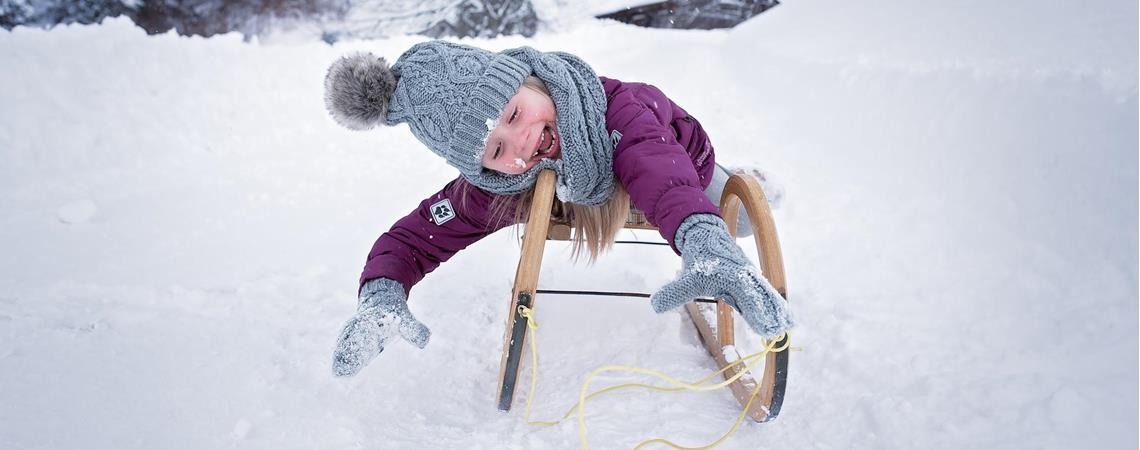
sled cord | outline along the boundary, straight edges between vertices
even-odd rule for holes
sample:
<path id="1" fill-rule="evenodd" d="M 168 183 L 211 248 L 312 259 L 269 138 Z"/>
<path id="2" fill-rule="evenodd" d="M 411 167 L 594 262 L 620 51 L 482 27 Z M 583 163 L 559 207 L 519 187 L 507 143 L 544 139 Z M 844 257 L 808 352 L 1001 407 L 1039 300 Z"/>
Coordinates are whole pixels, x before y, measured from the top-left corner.
<path id="1" fill-rule="evenodd" d="M 683 382 L 658 371 L 643 368 L 619 365 L 606 365 L 593 370 L 587 377 L 580 390 L 579 401 L 573 406 L 557 421 L 532 421 L 530 418 L 538 374 L 537 334 L 538 324 L 534 317 L 534 310 L 524 305 L 518 305 L 519 315 L 527 320 L 527 327 L 531 330 L 530 344 L 532 361 L 531 372 L 532 376 L 524 414 L 524 421 L 529 425 L 548 427 L 558 425 L 576 412 L 577 416 L 579 434 L 583 449 L 589 448 L 585 423 L 585 405 L 588 400 L 605 393 L 627 388 L 639 387 L 663 392 L 698 391 L 709 391 L 726 387 L 749 372 L 762 360 L 764 355 L 787 350 L 790 344 L 790 335 L 784 333 L 769 340 L 764 340 L 763 349 L 740 359 L 701 379 L 691 383 Z M 613 386 L 587 394 L 590 384 L 595 376 L 607 371 L 622 371 L 653 376 L 672 385 L 668 387 L 638 383 L 630 383 Z M 749 408 L 760 392 L 761 385 L 757 384 L 744 408 L 730 429 L 715 441 L 707 445 L 698 447 L 685 447 L 662 438 L 654 438 L 640 442 L 634 449 L 636 450 L 653 443 L 660 443 L 679 450 L 707 450 L 719 445 L 735 432 L 743 421 Z M 745 364 L 745 368 L 721 383 L 705 384 L 740 364 Z"/>

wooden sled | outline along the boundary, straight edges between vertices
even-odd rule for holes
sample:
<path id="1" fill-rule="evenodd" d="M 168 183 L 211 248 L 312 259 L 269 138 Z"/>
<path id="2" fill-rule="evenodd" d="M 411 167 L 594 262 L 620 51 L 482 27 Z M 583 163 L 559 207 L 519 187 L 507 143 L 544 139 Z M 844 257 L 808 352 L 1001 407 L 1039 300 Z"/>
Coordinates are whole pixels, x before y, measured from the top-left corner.
<path id="1" fill-rule="evenodd" d="M 631 296 L 648 298 L 651 294 L 607 292 L 556 291 L 538 289 L 538 278 L 546 240 L 567 240 L 571 237 L 569 224 L 551 212 L 555 205 L 555 173 L 550 169 L 539 174 L 523 238 L 521 255 L 517 269 L 508 313 L 499 381 L 498 408 L 506 412 L 511 408 L 527 336 L 526 319 L 520 315 L 519 306 L 533 308 L 536 295 L 542 293 Z M 787 298 L 785 274 L 778 238 L 767 200 L 757 180 L 750 176 L 737 174 L 731 176 L 726 185 L 720 203 L 720 209 L 731 234 L 737 236 L 736 224 L 741 205 L 750 219 L 763 273 L 780 294 Z M 789 351 L 767 353 L 761 376 L 746 374 L 728 386 L 742 406 L 747 404 L 756 388 L 756 382 L 761 384 L 759 393 L 746 414 L 758 423 L 775 419 L 780 411 L 786 386 Z M 684 305 L 705 347 L 720 369 L 742 358 L 735 346 L 733 309 L 725 303 L 709 299 L 700 299 Z M 657 230 L 640 212 L 633 208 L 624 228 Z M 723 373 L 726 379 L 744 369 L 742 364 Z"/>

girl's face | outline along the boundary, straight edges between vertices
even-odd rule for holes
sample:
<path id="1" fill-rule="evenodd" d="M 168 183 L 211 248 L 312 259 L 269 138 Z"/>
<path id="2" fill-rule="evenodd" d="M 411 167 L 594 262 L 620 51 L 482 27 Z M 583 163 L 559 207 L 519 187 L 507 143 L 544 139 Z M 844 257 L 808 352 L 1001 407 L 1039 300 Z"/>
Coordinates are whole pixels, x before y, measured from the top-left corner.
<path id="1" fill-rule="evenodd" d="M 490 131 L 481 161 L 483 167 L 507 174 L 522 174 L 545 158 L 556 159 L 560 156 L 560 145 L 555 122 L 555 107 L 550 97 L 523 85 L 508 102 L 499 116 L 496 126 Z"/>

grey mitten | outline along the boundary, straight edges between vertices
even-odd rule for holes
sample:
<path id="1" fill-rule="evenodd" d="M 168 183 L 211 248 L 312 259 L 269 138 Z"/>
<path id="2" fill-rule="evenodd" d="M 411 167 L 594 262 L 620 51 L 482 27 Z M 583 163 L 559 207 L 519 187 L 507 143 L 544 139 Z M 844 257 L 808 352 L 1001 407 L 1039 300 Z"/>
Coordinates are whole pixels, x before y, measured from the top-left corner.
<path id="1" fill-rule="evenodd" d="M 675 236 L 675 242 L 682 255 L 683 267 L 680 276 L 663 287 L 651 297 L 651 303 L 655 311 L 659 313 L 672 309 L 700 297 L 714 297 L 724 300 L 739 312 L 751 329 L 765 337 L 775 337 L 793 326 L 787 302 L 759 272 L 746 256 L 729 233 L 723 219 L 713 214 L 691 214 L 681 224 Z"/>
<path id="2" fill-rule="evenodd" d="M 336 376 L 353 376 L 383 351 L 385 343 L 397 333 L 406 340 L 420 348 L 424 348 L 430 337 L 430 330 L 413 316 L 407 306 L 406 295 L 403 287 L 399 282 L 385 278 L 378 278 L 367 281 L 360 291 L 358 312 L 343 326 L 334 354 L 333 371 Z"/>

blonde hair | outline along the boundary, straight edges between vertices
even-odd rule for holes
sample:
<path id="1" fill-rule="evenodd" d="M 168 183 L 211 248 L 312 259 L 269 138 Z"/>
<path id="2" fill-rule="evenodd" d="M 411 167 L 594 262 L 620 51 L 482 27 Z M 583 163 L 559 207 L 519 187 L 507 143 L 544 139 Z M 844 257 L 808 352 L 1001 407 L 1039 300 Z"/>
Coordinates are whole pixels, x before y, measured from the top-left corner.
<path id="1" fill-rule="evenodd" d="M 536 91 L 543 94 L 549 98 L 553 101 L 552 97 L 548 89 L 543 81 L 536 76 L 530 75 L 523 80 L 522 87 L 526 87 Z"/>
<path id="2" fill-rule="evenodd" d="M 554 199 L 552 219 L 568 221 L 572 231 L 571 240 L 572 246 L 571 257 L 576 261 L 585 255 L 589 263 L 593 263 L 599 255 L 612 248 L 618 231 L 626 224 L 630 209 L 630 197 L 620 183 L 615 183 L 615 191 L 606 202 L 597 206 L 590 206 L 564 202 Z M 534 188 L 514 195 L 498 195 L 494 197 L 489 208 L 489 224 L 502 223 L 509 217 L 510 223 L 521 224 L 526 221 L 533 200 Z M 461 204 L 465 205 L 467 189 L 471 188 L 472 184 L 465 182 L 460 185 Z"/>
<path id="3" fill-rule="evenodd" d="M 554 208 L 562 219 L 568 220 L 572 229 L 572 258 L 576 261 L 584 254 L 588 256 L 588 262 L 593 263 L 598 256 L 611 248 L 617 233 L 625 224 L 629 214 L 630 197 L 619 182 L 615 182 L 615 191 L 602 205 L 592 206 L 560 202 L 556 197 Z M 514 211 L 511 211 L 513 223 L 518 224 L 524 222 L 532 202 L 534 191 L 533 186 L 530 190 L 514 195 L 499 195 L 493 199 L 490 208 L 491 223 L 501 223 L 507 216 L 509 206 L 514 205 Z M 542 80 L 532 75 L 523 80 L 522 86 L 551 97 L 550 93 Z M 469 183 L 464 182 L 461 187 L 461 197 L 464 202 Z"/>

